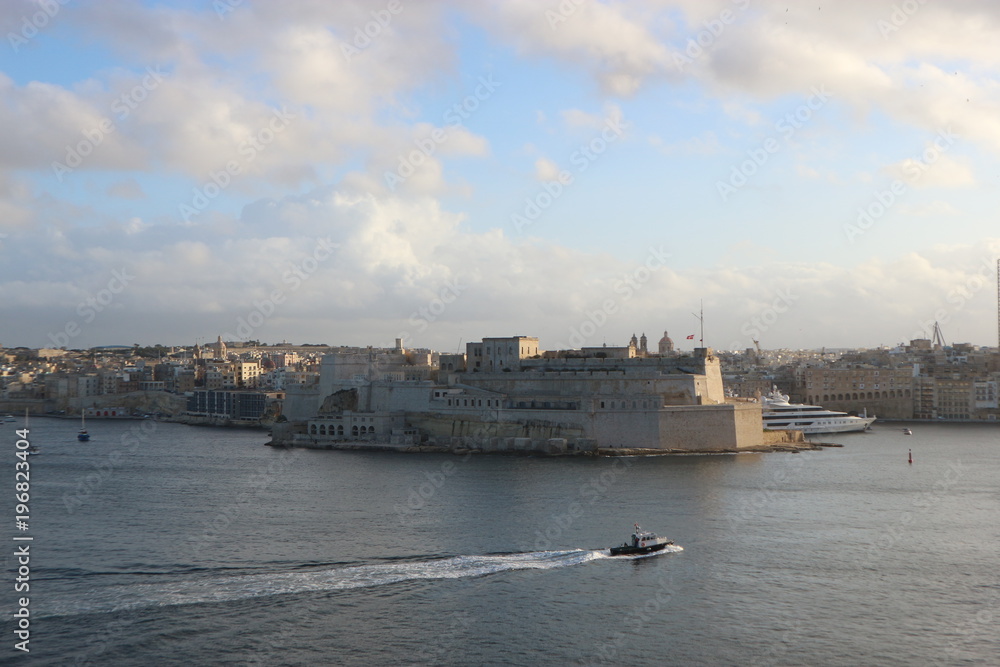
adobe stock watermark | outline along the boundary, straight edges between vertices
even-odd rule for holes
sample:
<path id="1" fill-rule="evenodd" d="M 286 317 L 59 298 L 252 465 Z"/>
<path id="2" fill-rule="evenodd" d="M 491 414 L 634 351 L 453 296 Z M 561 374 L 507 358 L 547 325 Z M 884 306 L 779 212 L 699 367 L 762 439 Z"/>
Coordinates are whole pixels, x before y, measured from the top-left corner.
<path id="1" fill-rule="evenodd" d="M 233 12 L 239 7 L 244 5 L 245 0 L 213 0 L 212 6 L 216 13 L 220 21 L 224 20 L 227 14 Z"/>
<path id="2" fill-rule="evenodd" d="M 14 53 L 18 53 L 21 47 L 27 45 L 29 41 L 38 35 L 59 13 L 70 0 L 36 0 L 35 4 L 39 7 L 39 11 L 23 16 L 19 32 L 8 32 L 8 41 Z"/>
<path id="3" fill-rule="evenodd" d="M 242 517 L 246 512 L 260 509 L 259 496 L 276 483 L 281 483 L 280 475 L 284 473 L 292 463 L 298 460 L 304 449 L 283 449 L 280 454 L 265 466 L 261 465 L 256 472 L 248 476 L 239 493 L 229 505 L 221 508 L 208 519 L 200 521 L 203 529 L 199 534 L 189 536 L 187 541 L 194 561 L 199 558 L 203 549 L 211 545 L 226 532 L 234 521 Z"/>
<path id="4" fill-rule="evenodd" d="M 608 664 L 615 665 L 630 664 L 635 657 L 635 649 L 636 640 L 642 637 L 642 631 L 649 623 L 660 621 L 658 617 L 671 602 L 673 595 L 673 573 L 658 577 L 657 585 L 644 588 L 636 604 L 622 617 L 622 629 L 616 632 L 613 637 L 601 644 L 595 651 L 596 664 Z M 595 662 L 588 660 L 584 664 L 595 664 Z"/>
<path id="5" fill-rule="evenodd" d="M 245 159 L 233 159 L 226 162 L 223 168 L 218 171 L 209 171 L 208 179 L 194 188 L 191 201 L 179 204 L 179 214 L 186 223 L 208 208 L 213 200 L 232 184 L 234 177 L 242 173 L 244 167 L 251 163 L 264 150 L 287 128 L 296 115 L 283 108 L 274 110 L 266 126 L 249 136 L 238 145 L 237 154 Z"/>
<path id="6" fill-rule="evenodd" d="M 887 19 L 881 18 L 876 21 L 876 26 L 884 39 L 888 40 L 890 35 L 900 30 L 919 10 L 922 6 L 926 4 L 927 0 L 904 0 L 902 3 L 892 5 L 892 11 Z"/>
<path id="7" fill-rule="evenodd" d="M 400 14 L 403 9 L 402 2 L 398 0 L 389 0 L 384 9 L 370 11 L 373 20 L 367 22 L 362 26 L 354 27 L 352 42 L 341 44 L 341 51 L 346 58 L 350 60 L 369 47 L 390 25 L 394 17 Z"/>
<path id="8" fill-rule="evenodd" d="M 547 551 L 557 544 L 565 531 L 584 515 L 586 508 L 593 506 L 605 496 L 621 479 L 633 465 L 632 457 L 613 457 L 608 469 L 594 475 L 578 489 L 578 497 L 570 501 L 563 512 L 550 515 L 548 526 L 534 531 L 535 540 L 532 546 L 520 545 L 520 551 Z"/>
<path id="9" fill-rule="evenodd" d="M 451 621 L 446 627 L 439 620 L 436 624 L 436 631 L 426 639 L 412 656 L 415 664 L 438 665 L 447 664 L 454 655 L 455 647 L 470 643 L 469 631 L 472 626 L 469 613 L 455 611 L 450 614 Z"/>
<path id="10" fill-rule="evenodd" d="M 610 317 L 618 313 L 622 305 L 634 297 L 651 278 L 654 272 L 666 266 L 671 254 L 664 251 L 662 247 L 649 249 L 649 254 L 645 262 L 612 283 L 612 290 L 618 297 L 608 298 L 601 302 L 600 307 L 586 312 L 584 320 L 569 330 L 569 346 L 561 345 L 561 349 L 583 347 L 587 340 L 594 336 L 608 322 Z"/>
<path id="11" fill-rule="evenodd" d="M 548 210 L 575 180 L 574 174 L 567 170 L 560 170 L 555 181 L 548 181 L 543 183 L 539 192 L 526 198 L 524 205 L 519 213 L 512 213 L 510 217 L 511 222 L 518 233 L 523 233 L 525 228 L 535 224 L 544 211 Z M 621 139 L 628 124 L 619 117 L 605 119 L 600 133 L 585 144 L 580 145 L 570 156 L 570 162 L 576 169 L 576 174 L 582 174 L 607 151 L 608 147 Z"/>
<path id="12" fill-rule="evenodd" d="M 235 334 L 227 333 L 223 335 L 224 339 L 246 341 L 252 338 L 255 331 L 262 327 L 286 300 L 287 296 L 284 290 L 279 288 L 271 291 L 267 298 L 253 300 L 251 309 L 246 316 L 237 317 Z M 332 242 L 328 236 L 317 240 L 312 252 L 298 263 L 294 263 L 282 274 L 282 281 L 293 291 L 299 289 L 304 282 L 314 275 L 321 265 L 331 257 L 340 244 Z"/>
<path id="13" fill-rule="evenodd" d="M 800 298 L 793 293 L 790 284 L 784 287 L 775 289 L 773 298 L 769 304 L 742 324 L 739 332 L 750 339 L 759 339 L 763 333 L 767 332 L 780 318 L 784 314 L 788 312 Z M 740 349 L 742 345 L 736 344 L 733 349 Z"/>
<path id="14" fill-rule="evenodd" d="M 963 310 L 966 305 L 974 296 L 985 288 L 993 286 L 996 267 L 993 257 L 982 257 L 977 271 L 965 279 L 964 283 L 953 286 L 946 295 L 946 302 L 951 305 L 951 309 L 937 308 L 931 317 L 918 323 L 919 328 L 910 335 L 910 339 L 931 338 L 933 333 L 935 324 L 945 324 L 951 320 L 952 316 Z"/>
<path id="15" fill-rule="evenodd" d="M 883 553 L 895 547 L 918 518 L 927 512 L 945 496 L 962 478 L 965 468 L 960 460 L 954 460 L 948 467 L 937 481 L 931 486 L 919 494 L 918 498 L 912 503 L 914 510 L 902 512 L 898 519 L 894 524 L 886 526 L 881 535 L 870 544 L 858 564 L 859 567 L 868 567 L 880 562 L 884 559 Z"/>
<path id="16" fill-rule="evenodd" d="M 78 303 L 75 311 L 81 320 L 72 319 L 66 322 L 62 330 L 48 333 L 48 337 L 57 348 L 68 347 L 71 340 L 82 333 L 82 324 L 90 324 L 115 301 L 116 297 L 124 291 L 135 276 L 130 274 L 125 266 L 120 269 L 112 271 L 112 276 L 103 288 L 95 294 L 88 294 L 86 298 Z"/>
<path id="17" fill-rule="evenodd" d="M 965 657 L 965 662 L 970 664 L 977 662 L 966 655 L 962 655 L 963 645 L 983 637 L 995 637 L 997 617 L 995 613 L 1000 595 L 1000 587 L 995 583 L 987 601 L 980 605 L 981 609 L 970 615 L 963 621 L 955 624 L 948 636 L 952 637 L 944 650 L 950 663 L 957 664 Z"/>
<path id="18" fill-rule="evenodd" d="M 544 16 L 551 30 L 555 31 L 559 25 L 566 22 L 577 10 L 583 4 L 589 0 L 562 0 L 555 10 L 549 9 L 545 11 Z"/>
<path id="19" fill-rule="evenodd" d="M 410 487 L 404 504 L 395 504 L 393 508 L 401 524 L 409 524 L 415 517 L 416 513 L 423 509 L 437 494 L 451 476 L 455 474 L 458 469 L 456 462 L 450 460 L 443 462 L 435 471 L 425 471 L 421 482 Z M 457 463 L 463 463 L 468 461 L 472 455 L 471 451 L 460 458 Z"/>
<path id="20" fill-rule="evenodd" d="M 416 149 L 397 155 L 397 165 L 395 171 L 384 171 L 384 178 L 387 188 L 392 192 L 409 178 L 438 151 L 439 147 L 447 142 L 455 128 L 459 127 L 477 111 L 482 103 L 488 100 L 503 83 L 494 80 L 492 73 L 478 78 L 478 84 L 469 95 L 451 106 L 442 116 L 442 121 L 445 127 L 436 127 L 425 137 L 412 140 Z"/>
<path id="21" fill-rule="evenodd" d="M 435 297 L 412 313 L 408 320 L 409 325 L 415 328 L 418 334 L 426 331 L 430 324 L 438 320 L 448 308 L 450 304 L 454 303 L 469 286 L 461 282 L 462 276 L 456 276 L 445 281 L 444 285 L 439 289 Z M 410 332 L 405 332 L 398 337 L 405 339 L 410 337 Z"/>
<path id="22" fill-rule="evenodd" d="M 82 646 L 71 664 L 75 667 L 84 667 L 88 665 L 105 664 L 99 658 L 108 648 L 121 643 L 121 635 L 126 631 L 131 629 L 139 621 L 134 617 L 128 617 L 123 619 L 113 619 L 99 631 L 93 634 L 88 633 L 86 643 Z"/>
<path id="23" fill-rule="evenodd" d="M 761 142 L 760 146 L 746 151 L 748 158 L 733 167 L 727 181 L 718 180 L 715 187 L 724 203 L 730 196 L 746 185 L 753 176 L 777 153 L 788 143 L 798 130 L 802 129 L 813 117 L 814 113 L 822 109 L 833 95 L 824 85 L 811 87 L 811 93 L 803 104 L 774 123 L 774 129 L 784 140 L 783 144 L 774 136 L 769 136 Z"/>
<path id="24" fill-rule="evenodd" d="M 424 480 L 411 486 L 408 493 L 404 504 L 395 504 L 393 508 L 401 524 L 408 525 L 416 518 L 417 513 L 423 509 L 437 494 L 449 478 L 459 470 L 454 461 L 445 461 L 434 471 L 424 472 Z M 483 440 L 496 436 L 499 431 L 499 425 L 494 421 L 496 412 L 489 410 L 480 411 L 480 417 L 483 421 L 475 430 L 471 437 L 475 439 Z M 471 449 L 457 461 L 463 464 L 471 459 L 472 453 Z"/>
<path id="25" fill-rule="evenodd" d="M 673 61 L 679 72 L 683 72 L 684 68 L 703 56 L 707 49 L 711 48 L 721 36 L 727 27 L 737 20 L 738 14 L 731 9 L 727 8 L 721 11 L 717 17 L 703 22 L 704 28 L 688 39 L 683 53 L 675 50 L 672 54 Z M 731 0 L 732 4 L 736 6 L 739 11 L 744 11 L 750 6 L 750 0 Z"/>
<path id="26" fill-rule="evenodd" d="M 728 541 L 739 539 L 746 534 L 747 528 L 745 524 L 749 521 L 760 517 L 766 508 L 771 506 L 782 497 L 783 492 L 787 491 L 790 478 L 800 476 L 807 460 L 804 456 L 781 457 L 781 463 L 770 472 L 769 479 L 750 494 L 743 497 L 738 510 L 727 512 L 727 531 L 717 539 Z"/>
<path id="27" fill-rule="evenodd" d="M 120 437 L 119 445 L 104 457 L 93 464 L 94 471 L 85 475 L 78 479 L 75 490 L 64 492 L 62 498 L 64 507 L 70 515 L 80 507 L 99 489 L 111 478 L 116 469 L 124 463 L 123 457 L 127 454 L 134 454 L 141 444 L 148 441 L 157 428 L 157 423 L 152 420 L 143 420 L 133 425 Z"/>
<path id="28" fill-rule="evenodd" d="M 856 239 L 871 229 L 913 185 L 917 183 L 932 165 L 946 152 L 951 148 L 959 137 L 950 127 L 939 131 L 936 137 L 921 155 L 905 161 L 902 168 L 903 179 L 894 179 L 887 189 L 876 190 L 870 204 L 858 208 L 858 214 L 853 224 L 845 224 L 843 229 L 849 243 L 854 243 Z"/>
<path id="29" fill-rule="evenodd" d="M 146 72 L 140 82 L 114 100 L 109 109 L 114 117 L 105 117 L 94 127 L 86 129 L 81 132 L 83 138 L 75 144 L 66 144 L 64 162 L 53 161 L 51 165 L 54 175 L 61 184 L 65 175 L 71 173 L 83 164 L 85 159 L 92 154 L 104 141 L 106 136 L 116 131 L 118 122 L 123 121 L 149 97 L 150 93 L 158 88 L 167 75 L 158 67 L 146 67 Z"/>

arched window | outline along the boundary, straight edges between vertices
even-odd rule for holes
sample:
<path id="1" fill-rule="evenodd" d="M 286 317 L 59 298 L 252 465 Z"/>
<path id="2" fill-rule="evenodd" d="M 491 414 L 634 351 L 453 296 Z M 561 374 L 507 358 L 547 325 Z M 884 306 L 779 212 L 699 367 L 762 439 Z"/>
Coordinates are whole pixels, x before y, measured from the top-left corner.
<path id="1" fill-rule="evenodd" d="M 359 435 L 358 431 L 358 427 L 359 426 L 356 425 L 352 426 L 352 437 L 356 437 Z"/>
<path id="2" fill-rule="evenodd" d="M 317 425 L 315 424 L 310 424 L 310 434 L 314 435 L 318 433 Z"/>
<path id="3" fill-rule="evenodd" d="M 327 435 L 327 428 L 325 424 L 321 424 L 319 428 L 319 434 L 322 435 Z"/>
<path id="4" fill-rule="evenodd" d="M 336 429 L 336 433 L 339 437 L 344 435 L 344 429 L 343 425 L 337 425 Z"/>

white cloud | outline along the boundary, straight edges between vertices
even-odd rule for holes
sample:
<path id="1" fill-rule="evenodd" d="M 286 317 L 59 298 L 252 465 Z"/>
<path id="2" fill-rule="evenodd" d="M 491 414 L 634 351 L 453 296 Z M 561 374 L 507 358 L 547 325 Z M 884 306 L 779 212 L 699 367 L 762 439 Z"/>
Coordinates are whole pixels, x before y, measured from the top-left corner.
<path id="1" fill-rule="evenodd" d="M 559 167 L 556 163 L 549 159 L 544 157 L 539 157 L 535 163 L 535 176 L 538 181 L 554 181 L 558 179 L 560 171 Z"/>
<path id="2" fill-rule="evenodd" d="M 478 3 L 466 9 L 488 29 L 506 40 L 514 42 L 524 54 L 552 57 L 568 65 L 585 68 L 597 81 L 604 92 L 618 97 L 634 94 L 650 77 L 662 77 L 672 64 L 668 50 L 644 24 L 647 13 L 624 4 L 609 5 L 598 2 L 562 3 L 573 7 L 572 11 L 563 12 L 554 6 L 541 5 L 530 0 L 512 0 L 500 3 Z"/>
<path id="3" fill-rule="evenodd" d="M 899 207 L 899 212 L 904 215 L 919 217 L 950 217 L 960 215 L 962 212 L 950 203 L 942 200 L 935 200 L 930 202 L 918 204 L 901 204 Z"/>
<path id="4" fill-rule="evenodd" d="M 146 195 L 143 191 L 139 183 L 133 178 L 128 178 L 111 184 L 106 190 L 106 194 L 111 197 L 134 200 L 144 199 Z"/>
<path id="5" fill-rule="evenodd" d="M 606 126 L 609 121 L 614 122 L 620 121 L 623 116 L 623 112 L 617 104 L 610 103 L 605 104 L 601 114 L 596 114 L 577 109 L 568 109 L 560 112 L 565 125 L 571 130 L 582 128 L 590 130 L 598 130 Z"/>
<path id="6" fill-rule="evenodd" d="M 891 177 L 905 182 L 911 186 L 919 189 L 928 188 L 955 188 L 973 186 L 977 182 L 970 166 L 946 155 L 942 155 L 934 150 L 932 146 L 927 150 L 932 159 L 908 158 L 885 168 L 885 173 Z"/>
<path id="7" fill-rule="evenodd" d="M 989 300 L 982 289 L 958 311 L 946 297 L 979 266 L 970 245 L 848 265 L 789 262 L 786 248 L 763 253 L 717 227 L 697 172 L 732 136 L 743 140 L 741 156 L 772 112 L 760 110 L 781 97 L 798 100 L 823 85 L 854 125 L 810 126 L 808 162 L 796 152 L 788 190 L 826 178 L 832 193 L 816 209 L 853 197 L 835 176 L 880 183 L 879 169 L 918 188 L 975 188 L 987 180 L 975 151 L 1000 151 L 1000 54 L 995 47 L 1000 8 L 988 3 L 927 3 L 898 30 L 882 35 L 877 25 L 892 8 L 854 0 L 823 8 L 756 6 L 739 12 L 682 74 L 672 54 L 734 3 L 728 0 L 616 3 L 411 3 L 355 54 L 344 54 L 359 29 L 371 20 L 369 4 L 298 1 L 243 3 L 220 19 L 213 10 L 92 2 L 58 16 L 81 39 L 101 43 L 115 64 L 71 83 L 62 73 L 0 73 L 0 228 L 0 303 L 18 310 L 25 341 L 71 318 L 81 297 L 102 287 L 112 271 L 126 265 L 137 276 L 106 317 L 98 318 L 78 341 L 95 344 L 156 333 L 167 343 L 223 331 L 275 289 L 287 296 L 259 336 L 363 343 L 409 331 L 415 343 L 450 348 L 457 339 L 520 331 L 559 341 L 606 298 L 619 299 L 620 311 L 598 335 L 622 342 L 634 331 L 683 330 L 693 325 L 689 312 L 703 296 L 719 346 L 726 346 L 786 283 L 804 297 L 758 338 L 768 345 L 897 342 L 940 305 L 950 318 L 991 341 Z M 659 227 L 629 219 L 585 220 L 610 240 L 632 242 L 618 257 L 580 250 L 577 237 L 522 240 L 495 228 L 494 210 L 509 210 L 528 154 L 538 180 L 552 180 L 583 138 L 626 116 L 649 142 L 595 165 L 556 208 L 570 210 L 604 167 L 676 170 L 676 178 L 664 179 L 694 245 L 705 247 L 703 229 L 733 250 L 714 269 L 670 266 L 657 270 L 625 301 L 614 285 L 644 262 L 644 243 L 679 235 L 672 209 Z M 920 154 L 900 161 L 898 133 L 850 166 L 824 162 L 858 130 L 904 127 L 925 138 L 951 128 L 959 140 L 923 171 Z M 177 224 L 171 196 L 183 197 L 229 161 L 237 161 L 241 171 L 222 203 L 184 225 Z M 109 117 L 114 126 L 62 183 L 53 184 L 51 166 Z M 494 70 L 503 85 L 457 126 L 446 122 L 446 110 L 474 93 L 480 76 Z M 451 281 L 463 285 L 461 297 L 432 323 L 409 321 Z M 451 36 L 468 21 L 489 34 L 490 46 L 469 61 Z M 956 217 L 956 200 L 899 203 L 898 212 L 917 218 Z M 327 236 L 338 246 L 295 288 L 285 278 L 313 255 Z M 123 117 L 114 104 L 142 83 L 150 67 L 165 74 Z M 948 232 L 963 239 L 967 229 L 986 229 L 978 208 L 962 206 L 963 227 Z M 809 219 L 815 213 L 790 200 L 775 200 L 776 216 Z M 392 192 L 384 180 L 416 151 L 420 161 Z M 462 168 L 470 158 L 495 169 L 479 180 Z M 555 65 L 561 89 L 530 97 L 554 78 L 540 66 Z M 295 116 L 277 133 L 269 128 L 276 109 Z M 660 193 L 636 191 L 608 195 L 651 200 Z M 746 229 L 760 229 L 759 211 L 747 210 Z M 446 135 L 424 152 L 417 145 L 438 131 Z M 250 152 L 247 141 L 270 139 Z"/>

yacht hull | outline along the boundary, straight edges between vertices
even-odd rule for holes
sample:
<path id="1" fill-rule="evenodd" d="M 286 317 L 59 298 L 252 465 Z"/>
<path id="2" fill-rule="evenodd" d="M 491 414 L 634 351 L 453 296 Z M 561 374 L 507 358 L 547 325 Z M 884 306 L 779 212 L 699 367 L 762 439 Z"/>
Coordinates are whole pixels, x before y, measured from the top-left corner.
<path id="1" fill-rule="evenodd" d="M 806 434 L 815 434 L 836 433 L 859 432 L 866 431 L 875 420 L 875 418 L 856 418 L 860 421 L 854 423 L 838 424 L 793 425 L 789 426 L 765 426 L 765 430 L 772 431 L 791 430 L 800 431 Z"/>

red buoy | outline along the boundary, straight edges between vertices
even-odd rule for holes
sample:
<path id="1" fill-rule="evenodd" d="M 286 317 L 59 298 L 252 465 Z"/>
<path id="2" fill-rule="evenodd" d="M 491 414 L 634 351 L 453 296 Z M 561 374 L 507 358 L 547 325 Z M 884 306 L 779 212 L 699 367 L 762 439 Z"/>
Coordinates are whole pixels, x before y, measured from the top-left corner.
<path id="1" fill-rule="evenodd" d="M 913 461 L 912 456 L 912 450 L 908 450 L 908 463 L 911 464 L 912 464 Z"/>

